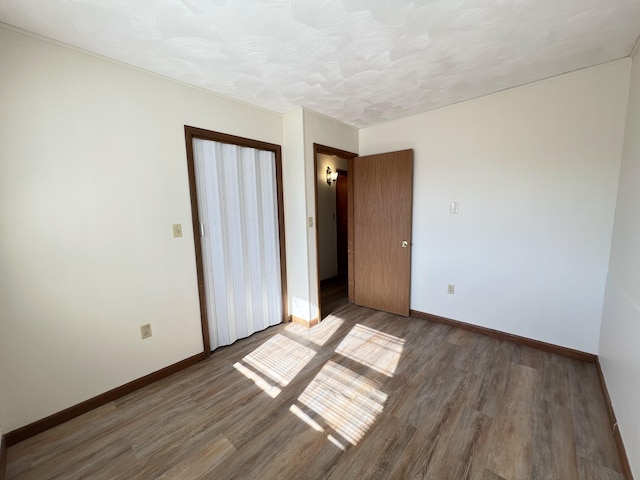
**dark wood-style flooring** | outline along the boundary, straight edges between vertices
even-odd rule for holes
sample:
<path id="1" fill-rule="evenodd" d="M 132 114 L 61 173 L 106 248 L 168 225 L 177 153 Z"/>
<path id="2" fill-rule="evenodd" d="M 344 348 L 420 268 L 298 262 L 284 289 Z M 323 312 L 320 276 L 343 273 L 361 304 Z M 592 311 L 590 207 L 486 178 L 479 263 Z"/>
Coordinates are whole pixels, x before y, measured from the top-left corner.
<path id="1" fill-rule="evenodd" d="M 436 479 L 520 480 L 623 479 L 595 365 L 420 319 L 404 318 L 343 303 L 319 325 L 310 329 L 292 323 L 276 326 L 214 352 L 210 359 L 9 448 L 7 477 L 11 479 L 317 479 Z"/>
<path id="2" fill-rule="evenodd" d="M 321 313 L 321 319 L 323 320 L 331 314 L 346 304 L 348 295 L 348 281 L 346 271 L 345 273 L 321 281 L 320 291 Z"/>

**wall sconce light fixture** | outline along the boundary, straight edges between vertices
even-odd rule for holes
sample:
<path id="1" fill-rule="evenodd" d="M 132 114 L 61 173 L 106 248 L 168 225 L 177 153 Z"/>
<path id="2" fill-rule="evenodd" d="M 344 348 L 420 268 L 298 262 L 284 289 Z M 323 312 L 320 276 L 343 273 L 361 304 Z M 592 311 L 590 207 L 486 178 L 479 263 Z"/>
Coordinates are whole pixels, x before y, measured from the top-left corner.
<path id="1" fill-rule="evenodd" d="M 328 184 L 329 185 L 330 185 L 336 181 L 338 177 L 338 171 L 332 172 L 331 168 L 328 165 L 326 168 L 326 180 Z"/>

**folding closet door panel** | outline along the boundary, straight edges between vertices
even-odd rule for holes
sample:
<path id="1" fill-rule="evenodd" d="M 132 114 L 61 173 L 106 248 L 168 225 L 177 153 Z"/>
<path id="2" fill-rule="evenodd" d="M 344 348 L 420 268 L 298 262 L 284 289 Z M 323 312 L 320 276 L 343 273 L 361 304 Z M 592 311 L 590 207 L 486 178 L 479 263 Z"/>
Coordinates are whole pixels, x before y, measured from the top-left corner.
<path id="1" fill-rule="evenodd" d="M 275 159 L 273 152 L 194 138 L 193 146 L 198 202 L 198 212 L 202 226 L 201 238 L 206 298 L 211 349 L 230 343 L 282 321 L 282 301 Z"/>

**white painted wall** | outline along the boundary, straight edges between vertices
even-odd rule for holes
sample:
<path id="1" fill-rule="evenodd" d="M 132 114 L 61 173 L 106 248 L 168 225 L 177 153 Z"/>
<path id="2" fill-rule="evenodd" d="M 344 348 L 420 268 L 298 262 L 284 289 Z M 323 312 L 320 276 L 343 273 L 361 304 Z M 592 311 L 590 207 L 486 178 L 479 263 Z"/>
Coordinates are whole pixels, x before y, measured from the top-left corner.
<path id="1" fill-rule="evenodd" d="M 597 350 L 623 136 L 630 61 L 626 59 L 374 127 L 360 130 L 360 155 L 410 148 L 415 150 L 411 308 L 446 317 L 592 353 Z M 448 214 L 451 201 L 459 201 L 460 214 Z M 446 295 L 448 283 L 456 285 L 456 295 Z"/>
<path id="2" fill-rule="evenodd" d="M 288 288 L 289 314 L 308 322 L 312 317 L 311 305 L 309 298 L 309 286 L 310 276 L 308 259 L 309 255 L 307 239 L 307 225 L 306 186 L 304 128 L 303 109 L 298 109 L 285 115 L 283 119 L 284 142 L 283 153 L 283 180 L 285 208 L 285 222 Z"/>
<path id="3" fill-rule="evenodd" d="M 633 59 L 624 146 L 617 201 L 611 253 L 600 336 L 599 356 L 605 378 L 631 465 L 635 478 L 640 477 L 640 270 L 640 54 L 636 53 Z"/>
<path id="4" fill-rule="evenodd" d="M 337 257 L 337 231 L 336 208 L 336 184 L 329 185 L 326 181 L 326 167 L 329 166 L 334 173 L 338 168 L 346 171 L 348 167 L 348 160 L 324 154 L 318 154 L 318 158 L 316 176 L 318 199 L 318 216 L 317 220 L 318 232 L 319 274 L 320 281 L 336 276 L 338 272 Z"/>
<path id="5" fill-rule="evenodd" d="M 202 344 L 183 126 L 187 124 L 279 144 L 283 142 L 283 117 L 6 29 L 0 28 L 0 404 L 0 422 L 5 433 L 202 351 Z M 153 338 L 140 340 L 139 325 L 152 322 Z M 172 223 L 182 223 L 184 237 L 172 239 Z M 294 206 L 300 202 L 291 191 L 286 199 Z"/>
<path id="6" fill-rule="evenodd" d="M 290 314 L 306 321 L 311 321 L 318 318 L 318 293 L 316 255 L 316 238 L 315 197 L 314 184 L 316 177 L 314 170 L 314 155 L 313 144 L 317 143 L 348 151 L 356 152 L 358 144 L 358 129 L 318 114 L 301 109 L 297 109 L 284 115 L 283 124 L 284 137 L 283 158 L 284 193 L 285 199 L 285 223 L 287 246 L 287 261 Z M 313 219 L 313 227 L 308 226 L 309 217 Z"/>
<path id="7" fill-rule="evenodd" d="M 316 236 L 315 227 L 317 223 L 315 216 L 315 195 L 314 184 L 317 180 L 317 176 L 314 170 L 314 153 L 313 144 L 315 143 L 354 153 L 358 153 L 358 143 L 359 131 L 355 128 L 311 111 L 304 110 L 304 134 L 305 156 L 307 208 L 307 217 L 314 217 L 314 228 L 307 229 L 307 242 L 309 254 L 308 260 L 309 276 L 309 297 L 312 315 L 311 319 L 318 318 L 319 305 L 318 290 L 318 269 L 316 257 Z"/>

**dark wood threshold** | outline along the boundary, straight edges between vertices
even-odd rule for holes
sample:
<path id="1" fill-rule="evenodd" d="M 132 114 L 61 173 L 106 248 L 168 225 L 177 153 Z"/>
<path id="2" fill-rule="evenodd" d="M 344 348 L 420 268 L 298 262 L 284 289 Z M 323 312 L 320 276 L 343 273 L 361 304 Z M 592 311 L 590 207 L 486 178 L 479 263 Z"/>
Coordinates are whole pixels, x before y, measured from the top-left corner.
<path id="1" fill-rule="evenodd" d="M 139 389 L 167 377 L 199 362 L 205 359 L 205 352 L 193 356 L 108 391 L 104 393 L 30 424 L 7 433 L 3 438 L 6 442 L 6 447 L 11 446 L 56 426 Z"/>
<path id="2" fill-rule="evenodd" d="M 7 459 L 7 451 L 8 445 L 4 435 L 0 437 L 0 480 L 5 480 L 6 465 Z"/>
<path id="3" fill-rule="evenodd" d="M 626 480 L 633 480 L 633 477 L 629 461 L 623 441 L 621 436 L 616 417 L 600 363 L 599 358 L 596 358 L 596 365 L 597 371 L 604 397 L 607 410 L 620 460 L 623 475 Z"/>
<path id="4" fill-rule="evenodd" d="M 586 361 L 592 363 L 596 363 L 597 359 L 597 355 L 532 339 L 504 332 L 443 317 L 418 311 L 411 310 L 410 315 L 414 317 L 425 319 L 481 334 L 495 338 L 553 353 L 580 360 Z"/>

